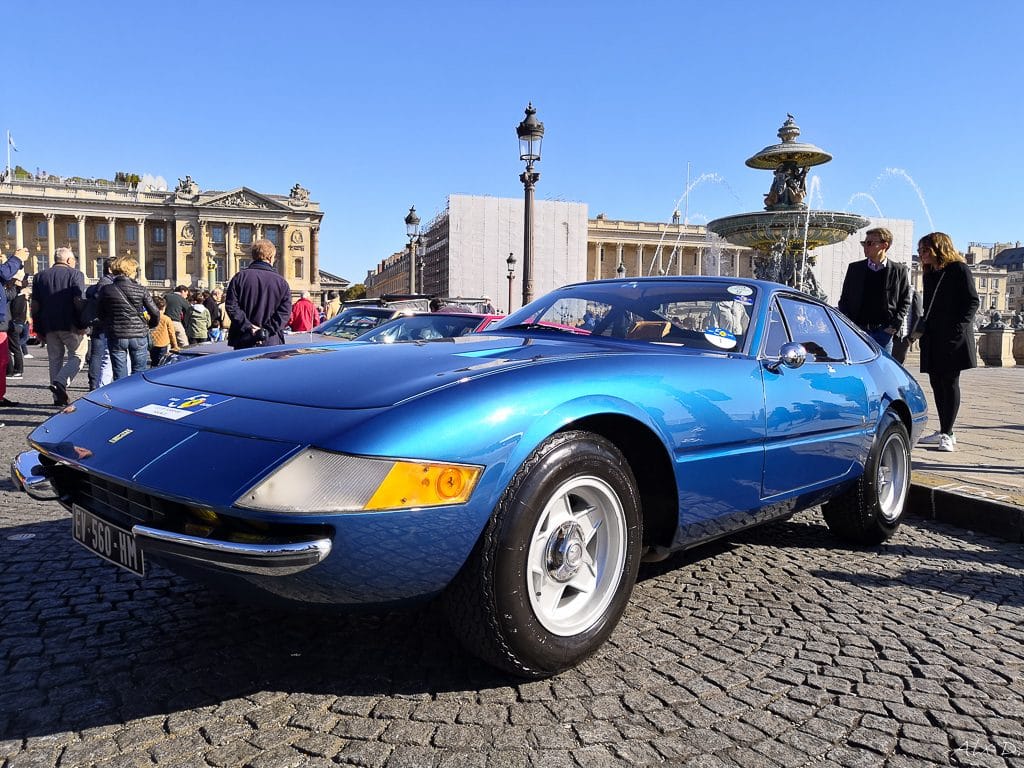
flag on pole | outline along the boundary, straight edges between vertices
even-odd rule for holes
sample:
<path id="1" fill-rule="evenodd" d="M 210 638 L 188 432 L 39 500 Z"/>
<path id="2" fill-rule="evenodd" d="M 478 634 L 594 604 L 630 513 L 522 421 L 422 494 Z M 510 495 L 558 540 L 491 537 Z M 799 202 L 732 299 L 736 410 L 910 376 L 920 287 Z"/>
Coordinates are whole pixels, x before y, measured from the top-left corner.
<path id="1" fill-rule="evenodd" d="M 11 148 L 15 151 L 18 151 L 17 147 L 9 130 L 7 133 L 8 143 Z"/>

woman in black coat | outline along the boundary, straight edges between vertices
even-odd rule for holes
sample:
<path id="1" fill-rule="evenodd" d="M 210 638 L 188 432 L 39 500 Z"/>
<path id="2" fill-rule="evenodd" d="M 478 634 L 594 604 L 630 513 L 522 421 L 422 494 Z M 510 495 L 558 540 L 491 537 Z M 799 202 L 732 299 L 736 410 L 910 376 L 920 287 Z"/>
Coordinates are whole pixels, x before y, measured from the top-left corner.
<path id="1" fill-rule="evenodd" d="M 954 424 L 960 405 L 960 371 L 978 366 L 974 328 L 974 316 L 980 304 L 973 276 L 963 257 L 955 248 L 950 237 L 944 233 L 936 232 L 925 236 L 918 242 L 918 252 L 923 272 L 925 323 L 924 335 L 920 341 L 921 372 L 929 375 L 939 419 L 939 431 L 919 442 L 928 445 L 936 445 L 940 451 L 954 451 L 956 443 Z"/>
<path id="2" fill-rule="evenodd" d="M 110 261 L 110 269 L 113 279 L 111 283 L 103 285 L 97 293 L 99 326 L 106 335 L 114 380 L 120 379 L 132 373 L 146 370 L 149 362 L 149 330 L 159 324 L 160 311 L 156 306 L 149 291 L 134 279 L 138 271 L 138 261 L 127 257 L 118 257 Z"/>

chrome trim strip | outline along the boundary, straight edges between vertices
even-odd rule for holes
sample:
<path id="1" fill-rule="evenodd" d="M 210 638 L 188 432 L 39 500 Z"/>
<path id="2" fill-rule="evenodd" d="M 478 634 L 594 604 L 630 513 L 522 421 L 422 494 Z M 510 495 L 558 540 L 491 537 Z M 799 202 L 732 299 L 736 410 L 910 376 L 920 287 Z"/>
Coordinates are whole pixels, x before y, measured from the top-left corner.
<path id="1" fill-rule="evenodd" d="M 289 575 L 301 572 L 322 562 L 331 553 L 331 540 L 326 538 L 303 542 L 266 544 L 251 544 L 222 541 L 171 532 L 137 524 L 132 527 L 133 534 L 139 538 L 139 542 L 145 552 L 196 561 L 203 564 L 240 572 L 269 576 Z"/>
<path id="2" fill-rule="evenodd" d="M 29 450 L 19 454 L 11 461 L 11 479 L 17 489 L 23 490 L 34 499 L 46 501 L 58 499 L 58 495 L 45 473 L 46 469 L 40 464 L 40 452 L 33 450 Z"/>

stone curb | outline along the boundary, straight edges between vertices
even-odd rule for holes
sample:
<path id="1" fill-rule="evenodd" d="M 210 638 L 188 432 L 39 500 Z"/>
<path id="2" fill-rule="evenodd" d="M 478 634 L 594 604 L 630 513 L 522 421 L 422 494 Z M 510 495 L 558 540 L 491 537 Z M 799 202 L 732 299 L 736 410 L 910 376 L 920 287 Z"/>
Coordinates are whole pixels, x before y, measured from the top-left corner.
<path id="1" fill-rule="evenodd" d="M 971 531 L 989 534 L 1013 543 L 1024 543 L 1024 508 L 956 490 L 934 483 L 935 477 L 920 478 L 916 472 L 910 489 L 906 510 L 911 515 L 945 523 Z"/>

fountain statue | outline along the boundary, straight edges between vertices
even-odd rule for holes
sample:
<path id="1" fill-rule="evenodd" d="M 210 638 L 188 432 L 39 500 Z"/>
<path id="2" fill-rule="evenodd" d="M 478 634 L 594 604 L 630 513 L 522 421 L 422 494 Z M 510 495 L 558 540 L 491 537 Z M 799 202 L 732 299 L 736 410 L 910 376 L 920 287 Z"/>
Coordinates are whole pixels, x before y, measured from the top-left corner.
<path id="1" fill-rule="evenodd" d="M 842 212 L 811 210 L 807 202 L 807 174 L 810 167 L 829 162 L 833 156 L 814 145 L 796 141 L 801 132 L 792 115 L 787 115 L 787 119 L 777 133 L 782 142 L 766 147 L 745 162 L 751 168 L 774 171 L 770 190 L 764 195 L 764 211 L 739 214 L 716 219 L 707 224 L 708 229 L 732 244 L 749 247 L 759 251 L 754 261 L 755 277 L 795 287 L 819 298 L 826 299 L 811 270 L 816 258 L 808 252 L 819 246 L 841 242 L 854 232 L 868 225 L 870 221 L 858 215 Z"/>

